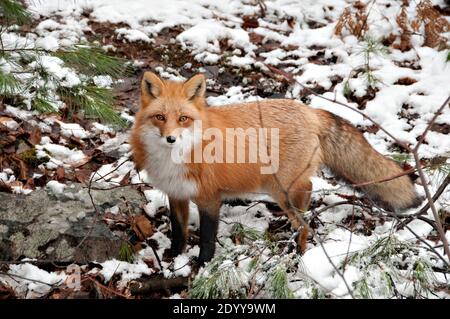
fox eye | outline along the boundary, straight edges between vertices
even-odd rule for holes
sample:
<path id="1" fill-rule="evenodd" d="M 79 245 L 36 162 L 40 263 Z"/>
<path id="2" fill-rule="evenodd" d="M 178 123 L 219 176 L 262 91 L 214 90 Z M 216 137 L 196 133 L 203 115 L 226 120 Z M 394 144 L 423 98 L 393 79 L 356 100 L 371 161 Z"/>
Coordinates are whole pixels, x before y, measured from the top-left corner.
<path id="1" fill-rule="evenodd" d="M 154 117 L 159 121 L 164 121 L 165 119 L 165 117 L 163 115 L 159 114 L 158 114 Z"/>
<path id="2" fill-rule="evenodd" d="M 184 116 L 181 116 L 179 119 L 180 122 L 184 122 L 187 121 L 188 117 Z"/>

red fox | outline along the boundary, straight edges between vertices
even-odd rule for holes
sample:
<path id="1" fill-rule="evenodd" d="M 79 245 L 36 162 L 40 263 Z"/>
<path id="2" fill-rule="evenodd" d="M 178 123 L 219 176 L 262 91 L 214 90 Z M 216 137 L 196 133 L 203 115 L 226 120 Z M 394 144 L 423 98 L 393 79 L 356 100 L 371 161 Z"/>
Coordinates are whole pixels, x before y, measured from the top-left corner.
<path id="1" fill-rule="evenodd" d="M 297 212 L 304 212 L 309 208 L 312 186 L 310 179 L 323 164 L 343 179 L 354 184 L 379 180 L 403 173 L 402 168 L 373 149 L 358 130 L 345 120 L 325 110 L 314 109 L 293 100 L 283 99 L 273 99 L 216 107 L 208 106 L 205 99 L 206 85 L 204 75 L 198 74 L 184 82 L 166 81 L 151 72 L 145 72 L 141 84 L 141 107 L 137 114 L 131 135 L 131 145 L 136 168 L 147 172 L 153 185 L 166 193 L 169 199 L 172 234 L 171 255 L 176 256 L 184 250 L 188 231 L 189 200 L 196 202 L 200 215 L 200 250 L 198 261 L 201 265 L 210 260 L 214 255 L 220 208 L 223 198 L 238 197 L 250 193 L 266 193 L 273 197 L 288 216 L 294 229 L 299 229 L 300 225 Z M 388 210 L 397 211 L 418 206 L 421 201 L 410 178 L 405 175 L 388 181 L 361 187 L 361 191 L 377 204 Z M 300 250 L 305 250 L 308 230 L 305 226 L 298 238 Z M 272 167 L 274 172 L 264 173 L 263 168 Z M 261 134 L 265 143 L 255 143 Z M 276 134 L 270 134 L 262 129 L 272 129 Z M 240 160 L 236 160 L 236 156 L 242 149 Z M 254 153 L 259 145 L 259 153 Z"/>

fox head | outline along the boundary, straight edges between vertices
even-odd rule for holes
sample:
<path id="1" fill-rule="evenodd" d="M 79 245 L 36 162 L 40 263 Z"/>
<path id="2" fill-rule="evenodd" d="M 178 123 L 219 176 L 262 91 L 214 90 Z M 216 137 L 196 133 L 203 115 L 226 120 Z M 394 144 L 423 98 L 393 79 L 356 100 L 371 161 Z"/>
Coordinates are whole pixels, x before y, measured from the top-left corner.
<path id="1" fill-rule="evenodd" d="M 141 127 L 149 138 L 161 146 L 168 147 L 186 146 L 195 142 L 194 129 L 194 121 L 203 120 L 205 104 L 205 96 L 206 85 L 204 75 L 200 74 L 195 75 L 188 80 L 184 82 L 165 81 L 152 72 L 145 72 L 141 84 L 141 108 L 138 115 Z"/>

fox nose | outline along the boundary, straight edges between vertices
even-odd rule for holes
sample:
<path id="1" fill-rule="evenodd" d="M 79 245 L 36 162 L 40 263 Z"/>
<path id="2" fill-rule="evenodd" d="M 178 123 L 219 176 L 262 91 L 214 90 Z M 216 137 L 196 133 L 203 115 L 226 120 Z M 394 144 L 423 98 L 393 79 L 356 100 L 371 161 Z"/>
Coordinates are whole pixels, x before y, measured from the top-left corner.
<path id="1" fill-rule="evenodd" d="M 176 141 L 176 137 L 174 136 L 167 136 L 166 138 L 167 142 L 171 144 L 175 142 Z"/>

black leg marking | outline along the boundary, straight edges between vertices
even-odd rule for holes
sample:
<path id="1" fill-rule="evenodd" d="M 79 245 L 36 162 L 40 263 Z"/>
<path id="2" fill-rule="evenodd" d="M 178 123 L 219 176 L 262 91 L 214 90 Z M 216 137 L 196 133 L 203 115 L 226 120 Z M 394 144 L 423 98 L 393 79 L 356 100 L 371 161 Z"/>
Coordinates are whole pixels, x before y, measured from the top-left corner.
<path id="1" fill-rule="evenodd" d="M 171 212 L 170 216 L 172 233 L 172 240 L 171 244 L 170 253 L 171 257 L 173 257 L 177 256 L 181 253 L 182 253 L 186 244 L 186 237 L 183 231 L 181 223 L 178 220 L 175 212 Z"/>
<path id="2" fill-rule="evenodd" d="M 209 261 L 214 257 L 215 247 L 215 239 L 217 234 L 219 218 L 211 216 L 211 215 L 204 211 L 200 211 L 200 252 L 198 260 L 199 264 L 203 264 Z"/>

